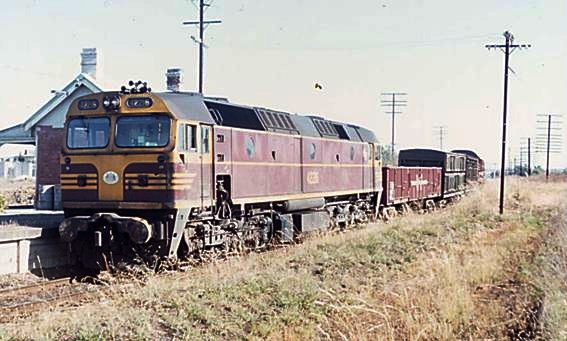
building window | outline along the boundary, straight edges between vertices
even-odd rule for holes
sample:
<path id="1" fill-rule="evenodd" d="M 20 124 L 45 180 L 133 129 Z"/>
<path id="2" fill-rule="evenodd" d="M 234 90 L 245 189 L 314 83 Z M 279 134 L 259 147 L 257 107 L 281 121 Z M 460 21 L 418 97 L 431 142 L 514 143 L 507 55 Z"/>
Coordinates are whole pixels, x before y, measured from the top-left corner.
<path id="1" fill-rule="evenodd" d="M 380 161 L 381 160 L 382 150 L 381 152 L 381 147 L 379 145 L 375 145 L 375 159 L 376 161 Z"/>

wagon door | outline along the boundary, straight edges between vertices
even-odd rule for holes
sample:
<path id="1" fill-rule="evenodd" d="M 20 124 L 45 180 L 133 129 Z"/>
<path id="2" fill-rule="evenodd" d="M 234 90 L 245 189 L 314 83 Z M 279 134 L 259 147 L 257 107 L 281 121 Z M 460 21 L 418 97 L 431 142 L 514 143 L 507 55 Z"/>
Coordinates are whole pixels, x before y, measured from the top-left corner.
<path id="1" fill-rule="evenodd" d="M 201 206 L 210 206 L 212 202 L 212 194 L 213 165 L 211 135 L 211 126 L 201 124 L 200 129 L 200 145 L 201 181 Z"/>

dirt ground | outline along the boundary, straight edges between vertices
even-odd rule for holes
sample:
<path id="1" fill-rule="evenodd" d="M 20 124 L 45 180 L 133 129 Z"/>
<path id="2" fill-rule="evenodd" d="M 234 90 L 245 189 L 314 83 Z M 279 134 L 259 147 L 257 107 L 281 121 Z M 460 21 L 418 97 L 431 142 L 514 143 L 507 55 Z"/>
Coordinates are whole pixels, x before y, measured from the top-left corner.
<path id="1" fill-rule="evenodd" d="M 35 180 L 29 179 L 24 180 L 0 180 L 0 195 L 7 199 L 6 205 L 31 205 L 34 203 L 35 193 Z"/>

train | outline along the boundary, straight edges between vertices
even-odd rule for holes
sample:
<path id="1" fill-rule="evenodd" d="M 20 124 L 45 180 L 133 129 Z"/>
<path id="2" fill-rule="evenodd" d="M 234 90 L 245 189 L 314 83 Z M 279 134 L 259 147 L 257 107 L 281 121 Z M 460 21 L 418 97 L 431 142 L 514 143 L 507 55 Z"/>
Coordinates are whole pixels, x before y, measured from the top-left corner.
<path id="1" fill-rule="evenodd" d="M 317 116 L 295 114 L 266 108 L 234 104 L 223 98 L 213 98 L 190 92 L 154 92 L 139 82 L 120 90 L 91 94 L 75 99 L 70 106 L 65 121 L 65 143 L 61 155 L 61 191 L 64 219 L 59 228 L 60 237 L 68 243 L 71 256 L 86 268 L 107 269 L 121 261 L 136 259 L 180 259 L 211 249 L 229 251 L 264 248 L 272 242 L 289 243 L 308 233 L 333 229 L 345 229 L 411 206 L 428 209 L 464 194 L 467 179 L 466 154 L 416 149 L 399 151 L 399 167 L 383 167 L 381 147 L 374 132 L 358 125 L 330 120 Z"/>

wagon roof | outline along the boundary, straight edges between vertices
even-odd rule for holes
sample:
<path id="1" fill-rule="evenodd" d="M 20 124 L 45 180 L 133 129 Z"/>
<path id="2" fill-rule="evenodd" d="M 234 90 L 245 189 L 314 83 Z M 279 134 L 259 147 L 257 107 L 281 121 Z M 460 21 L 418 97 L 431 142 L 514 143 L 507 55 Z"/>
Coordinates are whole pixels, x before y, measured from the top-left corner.
<path id="1" fill-rule="evenodd" d="M 477 153 L 471 150 L 459 149 L 454 149 L 456 150 L 452 150 L 452 152 L 457 153 L 464 154 L 470 157 L 480 159 L 480 158 Z"/>

